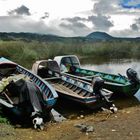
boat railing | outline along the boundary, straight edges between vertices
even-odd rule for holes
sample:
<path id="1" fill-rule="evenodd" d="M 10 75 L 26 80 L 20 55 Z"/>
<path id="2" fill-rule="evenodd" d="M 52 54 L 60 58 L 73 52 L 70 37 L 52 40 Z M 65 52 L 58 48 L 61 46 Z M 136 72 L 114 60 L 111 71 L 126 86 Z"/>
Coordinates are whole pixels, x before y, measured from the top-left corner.
<path id="1" fill-rule="evenodd" d="M 93 94 L 93 89 L 91 84 L 87 82 L 80 79 L 76 78 L 77 77 L 69 74 L 63 73 L 61 75 L 62 80 L 67 82 L 78 87 L 79 88 L 83 89 L 89 92 L 92 92 Z"/>
<path id="2" fill-rule="evenodd" d="M 62 78 L 59 77 L 52 77 L 48 78 L 42 78 L 47 81 L 52 80 L 58 80 Z"/>
<path id="3" fill-rule="evenodd" d="M 71 75 L 67 73 L 60 73 L 55 71 L 49 70 L 48 69 L 48 73 L 54 77 L 46 78 L 44 79 L 47 80 L 54 80 L 61 79 L 67 83 L 71 84 L 72 85 L 77 87 L 75 88 L 80 88 L 87 91 L 88 92 L 93 93 L 93 91 L 92 84 L 88 82 L 82 80 L 77 77 L 78 76 Z"/>
<path id="4" fill-rule="evenodd" d="M 105 73 L 94 71 L 80 68 L 76 68 L 76 72 L 79 73 L 79 72 L 88 75 L 84 77 L 87 78 L 92 78 L 93 74 L 95 76 L 99 76 L 104 79 L 108 81 L 121 83 L 122 84 L 126 84 L 124 83 L 128 82 L 128 78 L 125 76 L 123 76 L 119 74 L 117 75 Z"/>
<path id="5" fill-rule="evenodd" d="M 29 78 L 30 76 L 30 78 L 37 86 L 43 95 L 43 97 L 46 102 L 46 104 L 49 99 L 57 98 L 58 96 L 54 89 L 47 83 L 48 82 L 42 79 L 38 76 L 32 73 L 28 70 L 27 70 L 24 68 L 20 66 L 17 66 L 17 70 L 21 73 L 22 73 L 28 76 Z"/>

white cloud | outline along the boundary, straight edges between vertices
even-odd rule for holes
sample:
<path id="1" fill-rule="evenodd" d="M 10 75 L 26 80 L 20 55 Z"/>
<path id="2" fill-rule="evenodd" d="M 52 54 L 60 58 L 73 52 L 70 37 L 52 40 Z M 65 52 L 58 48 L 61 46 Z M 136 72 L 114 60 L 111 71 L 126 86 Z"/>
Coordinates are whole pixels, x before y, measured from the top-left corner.
<path id="1" fill-rule="evenodd" d="M 13 10 L 9 11 L 8 12 L 9 15 L 31 15 L 29 11 L 29 8 L 23 5 Z"/>
<path id="2" fill-rule="evenodd" d="M 0 0 L 0 31 L 13 32 L 34 32 L 48 34 L 55 34 L 63 36 L 78 36 L 85 35 L 91 32 L 96 30 L 105 31 L 114 35 L 119 35 L 119 33 L 123 33 L 122 35 L 128 36 L 132 34 L 131 33 L 131 29 L 136 31 L 132 31 L 133 32 L 133 36 L 137 35 L 136 29 L 140 27 L 138 23 L 137 24 L 135 19 L 138 19 L 140 14 L 140 9 L 131 9 L 123 8 L 120 4 L 121 0 L 68 0 L 70 1 L 64 0 Z M 129 4 L 138 4 L 139 0 L 135 0 Z M 11 15 L 8 15 L 8 11 L 12 13 Z M 61 19 L 66 19 L 64 20 Z"/>
<path id="3" fill-rule="evenodd" d="M 32 19 L 28 18 L 30 17 L 13 16 L 1 16 L 0 19 L 0 31 L 3 32 L 31 32 L 46 33 L 50 33 L 48 34 L 52 33 L 55 34 L 55 33 L 57 34 L 59 32 L 57 28 L 57 25 L 50 24 L 53 26 L 46 25 L 43 21 L 40 20 L 36 21 Z"/>
<path id="4" fill-rule="evenodd" d="M 135 16 L 131 15 L 118 15 L 120 16 L 116 15 L 112 15 L 111 18 L 114 22 L 115 20 L 114 24 L 114 27 L 111 28 L 111 30 L 117 30 L 115 29 L 119 30 L 123 30 L 128 29 L 133 22 L 135 18 Z"/>
<path id="5" fill-rule="evenodd" d="M 110 30 L 108 29 L 113 26 L 113 22 L 111 20 L 110 22 L 110 17 L 108 16 L 104 16 L 101 14 L 97 14 L 97 16 L 93 16 L 93 15 L 88 17 L 88 21 L 92 22 L 92 23 L 94 26 L 95 30 L 97 30 L 102 31 L 102 30 L 106 31 Z"/>

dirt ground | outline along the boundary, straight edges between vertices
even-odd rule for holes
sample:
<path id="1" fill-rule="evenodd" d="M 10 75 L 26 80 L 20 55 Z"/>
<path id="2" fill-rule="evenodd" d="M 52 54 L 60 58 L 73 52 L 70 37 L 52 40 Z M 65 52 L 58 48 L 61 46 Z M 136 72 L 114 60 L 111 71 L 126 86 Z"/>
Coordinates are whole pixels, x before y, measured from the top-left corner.
<path id="1" fill-rule="evenodd" d="M 121 104 L 119 101 L 118 108 L 118 112 L 114 114 L 111 113 L 111 114 L 107 111 L 102 111 L 95 113 L 94 112 L 86 115 L 77 116 L 71 115 L 68 118 L 68 119 L 60 123 L 50 123 L 45 125 L 45 129 L 42 131 L 38 131 L 31 128 L 16 128 L 13 126 L 4 124 L 0 124 L 0 140 L 53 140 L 140 140 L 140 107 L 139 102 L 134 101 L 132 100 L 128 100 L 128 102 L 123 102 L 125 101 L 121 100 Z M 74 126 L 78 124 L 83 124 L 93 126 L 94 130 L 95 131 L 87 133 L 85 132 L 81 132 L 80 129 Z"/>

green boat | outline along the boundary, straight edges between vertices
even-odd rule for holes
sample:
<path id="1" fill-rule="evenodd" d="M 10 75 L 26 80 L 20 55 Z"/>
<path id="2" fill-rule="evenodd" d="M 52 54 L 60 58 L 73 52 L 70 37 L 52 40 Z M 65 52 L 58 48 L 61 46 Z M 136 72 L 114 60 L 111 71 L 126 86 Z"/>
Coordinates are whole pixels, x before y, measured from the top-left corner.
<path id="1" fill-rule="evenodd" d="M 138 77 L 137 72 L 130 68 L 126 71 L 127 77 L 120 74 L 112 74 L 101 72 L 96 71 L 92 70 L 89 70 L 82 68 L 81 69 L 80 62 L 77 56 L 73 55 L 67 55 L 65 56 L 57 56 L 53 59 L 57 62 L 60 67 L 62 73 L 66 73 L 74 75 L 80 79 L 90 82 L 92 82 L 94 78 L 98 76 L 102 78 L 105 82 L 104 87 L 105 88 L 114 92 L 114 94 L 119 94 L 123 95 L 132 96 L 139 90 L 140 86 L 140 81 Z"/>

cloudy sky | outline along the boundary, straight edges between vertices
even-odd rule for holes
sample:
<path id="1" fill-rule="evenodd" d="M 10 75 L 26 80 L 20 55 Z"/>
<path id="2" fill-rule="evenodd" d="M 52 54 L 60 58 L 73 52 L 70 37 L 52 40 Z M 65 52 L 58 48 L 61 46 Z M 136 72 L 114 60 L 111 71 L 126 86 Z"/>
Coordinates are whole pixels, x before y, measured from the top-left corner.
<path id="1" fill-rule="evenodd" d="M 0 32 L 28 32 L 46 34 L 53 34 L 63 36 L 84 36 L 92 32 L 97 31 L 101 31 L 106 32 L 114 36 L 129 37 L 133 37 L 140 36 L 140 0 L 0 0 Z"/>

